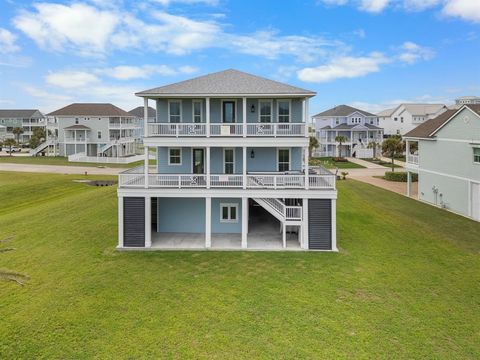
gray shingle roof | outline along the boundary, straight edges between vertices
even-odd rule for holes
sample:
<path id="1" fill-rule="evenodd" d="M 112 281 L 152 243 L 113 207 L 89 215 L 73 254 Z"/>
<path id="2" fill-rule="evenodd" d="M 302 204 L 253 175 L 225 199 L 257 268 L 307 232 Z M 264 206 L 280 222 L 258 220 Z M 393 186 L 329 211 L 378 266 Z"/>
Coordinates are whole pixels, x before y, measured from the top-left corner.
<path id="1" fill-rule="evenodd" d="M 78 124 L 74 125 L 67 127 L 63 128 L 66 130 L 91 130 L 91 128 L 84 125 L 83 125 Z"/>
<path id="2" fill-rule="evenodd" d="M 39 111 L 40 110 L 34 109 L 1 109 L 0 112 L 0 118 L 28 118 L 32 117 L 35 113 Z"/>
<path id="3" fill-rule="evenodd" d="M 48 116 L 110 116 L 114 117 L 118 116 L 125 117 L 132 117 L 132 115 L 114 105 L 107 103 L 74 103 L 55 111 L 48 114 Z"/>
<path id="4" fill-rule="evenodd" d="M 368 117 L 376 117 L 377 115 L 346 105 L 339 105 L 332 108 L 330 109 L 315 115 L 312 117 L 345 117 L 350 115 L 354 113 L 354 112 L 358 112 Z"/>
<path id="5" fill-rule="evenodd" d="M 128 113 L 138 118 L 143 118 L 144 116 L 144 107 L 142 106 L 140 106 L 132 110 Z M 156 117 L 156 110 L 153 108 L 149 106 L 148 109 L 148 116 L 149 118 L 153 118 Z"/>
<path id="6" fill-rule="evenodd" d="M 202 95 L 261 95 L 293 95 L 313 96 L 317 93 L 311 91 L 246 73 L 233 69 L 229 69 L 168 85 L 136 93 L 137 96 L 183 96 Z"/>

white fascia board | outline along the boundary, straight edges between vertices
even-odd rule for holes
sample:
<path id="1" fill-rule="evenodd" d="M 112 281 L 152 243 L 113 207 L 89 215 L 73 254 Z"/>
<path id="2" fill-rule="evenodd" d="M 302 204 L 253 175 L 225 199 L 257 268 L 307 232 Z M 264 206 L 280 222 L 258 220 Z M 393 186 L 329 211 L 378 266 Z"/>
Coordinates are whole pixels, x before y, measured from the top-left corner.
<path id="1" fill-rule="evenodd" d="M 435 141 L 438 139 L 434 138 L 426 138 L 416 137 L 404 136 L 403 139 L 408 140 L 412 140 L 417 141 L 421 140 L 430 141 Z"/>
<path id="2" fill-rule="evenodd" d="M 303 98 L 307 97 L 310 98 L 316 96 L 316 93 L 305 93 L 283 94 L 245 94 L 241 93 L 223 94 L 177 94 L 173 93 L 169 94 L 144 94 L 136 93 L 135 95 L 139 97 L 151 99 L 168 98 L 202 98 L 206 97 L 213 98 L 239 98 L 243 97 L 256 98 L 267 98 L 265 99 L 274 98 Z"/>
<path id="3" fill-rule="evenodd" d="M 155 189 L 133 188 L 119 188 L 117 192 L 118 196 L 129 197 L 143 197 L 147 196 L 154 197 L 182 197 L 180 198 L 197 197 L 232 198 L 236 197 L 240 198 L 245 197 L 251 198 L 260 197 L 283 198 L 327 199 L 337 199 L 337 190 L 293 189 L 251 189 L 231 188 L 219 189 L 221 188 L 212 189 L 198 188 L 200 189 L 188 188 L 159 188 Z"/>
<path id="4" fill-rule="evenodd" d="M 161 147 L 166 146 L 181 146 L 188 147 L 196 146 L 229 147 L 279 147 L 304 147 L 309 145 L 309 139 L 305 137 L 244 137 L 238 137 L 157 137 L 149 137 L 142 139 L 145 146 Z"/>

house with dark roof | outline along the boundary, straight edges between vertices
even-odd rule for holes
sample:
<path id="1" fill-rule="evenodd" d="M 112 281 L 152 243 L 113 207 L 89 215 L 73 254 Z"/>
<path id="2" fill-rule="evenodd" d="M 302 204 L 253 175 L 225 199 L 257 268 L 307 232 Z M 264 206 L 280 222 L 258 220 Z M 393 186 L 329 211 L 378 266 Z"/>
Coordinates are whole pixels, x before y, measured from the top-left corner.
<path id="1" fill-rule="evenodd" d="M 372 158 L 374 152 L 369 143 L 376 144 L 375 146 L 379 146 L 383 139 L 383 129 L 378 126 L 378 117 L 374 114 L 346 105 L 340 105 L 315 115 L 312 118 L 315 124 L 316 136 L 320 144 L 316 154 L 319 156 L 335 156 L 365 158 Z M 337 140 L 340 135 L 344 138 L 341 145 Z"/>
<path id="2" fill-rule="evenodd" d="M 79 157 L 121 157 L 135 155 L 136 143 L 139 138 L 139 127 L 133 115 L 109 103 L 74 103 L 54 111 L 46 115 L 57 125 L 59 156 L 66 156 L 75 155 Z M 42 147 L 48 146 L 48 141 L 33 151 L 42 151 Z"/>
<path id="3" fill-rule="evenodd" d="M 140 106 L 135 108 L 128 112 L 135 118 L 135 122 L 138 126 L 138 136 L 139 138 L 143 138 L 144 134 L 144 126 L 143 126 L 145 114 L 144 113 L 144 106 Z M 147 119 L 148 123 L 155 122 L 156 116 L 156 110 L 152 107 L 149 106 L 147 110 L 148 111 L 147 115 Z"/>
<path id="4" fill-rule="evenodd" d="M 38 109 L 0 109 L 0 126 L 4 126 L 5 130 L 1 136 L 4 138 L 18 138 L 13 132 L 13 129 L 18 128 L 22 128 L 23 132 L 19 137 L 19 142 L 23 144 L 28 144 L 33 133 L 36 128 L 46 129 L 46 120 L 43 114 Z"/>
<path id="5" fill-rule="evenodd" d="M 480 104 L 474 105 L 464 105 L 459 109 L 447 110 L 440 115 L 423 123 L 405 135 L 407 159 L 406 168 L 408 174 L 407 195 L 410 195 L 412 173 L 418 173 L 418 199 L 480 221 Z"/>
<path id="6" fill-rule="evenodd" d="M 312 172 L 309 168 L 308 135 L 307 126 L 309 99 L 314 96 L 314 92 L 235 70 L 226 70 L 140 92 L 135 95 L 144 98 L 145 154 L 144 165 L 119 174 L 119 249 L 174 249 L 313 250 L 336 251 L 336 198 L 335 175 L 322 168 Z M 156 110 L 155 122 L 148 122 L 148 108 L 150 102 Z M 149 154 L 153 149 L 156 155 L 156 166 L 149 166 Z"/>

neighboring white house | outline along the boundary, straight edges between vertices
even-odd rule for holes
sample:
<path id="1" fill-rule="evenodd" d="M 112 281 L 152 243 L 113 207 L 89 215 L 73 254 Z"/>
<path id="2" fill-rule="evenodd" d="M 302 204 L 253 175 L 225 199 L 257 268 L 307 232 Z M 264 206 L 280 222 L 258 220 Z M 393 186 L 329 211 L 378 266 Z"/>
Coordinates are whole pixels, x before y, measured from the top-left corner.
<path id="1" fill-rule="evenodd" d="M 18 137 L 21 144 L 28 144 L 35 128 L 46 129 L 46 120 L 43 114 L 38 109 L 0 109 L 0 126 L 5 126 L 5 131 L 4 138 L 17 138 L 13 133 L 13 129 L 18 128 L 18 127 L 23 129 L 23 133 Z"/>
<path id="2" fill-rule="evenodd" d="M 135 122 L 138 126 L 138 131 L 137 136 L 139 139 L 144 137 L 144 124 L 143 126 L 144 119 L 144 107 L 140 106 L 135 108 L 128 112 L 130 114 L 135 117 Z M 156 116 L 156 111 L 153 107 L 148 107 L 148 115 L 147 113 L 148 121 L 149 123 L 154 122 L 155 122 Z"/>
<path id="3" fill-rule="evenodd" d="M 459 106 L 470 104 L 480 104 L 480 97 L 474 96 L 464 96 L 456 99 L 456 105 Z"/>
<path id="4" fill-rule="evenodd" d="M 73 155 L 93 157 L 119 157 L 135 155 L 135 142 L 138 138 L 138 127 L 133 116 L 125 111 L 111 104 L 99 103 L 75 103 L 48 114 L 49 120 L 49 126 L 55 127 L 56 138 L 48 140 L 32 151 L 33 156 L 51 146 L 53 142 L 57 142 L 60 156 L 66 156 Z"/>
<path id="5" fill-rule="evenodd" d="M 411 172 L 418 173 L 418 199 L 469 217 L 480 222 L 480 104 L 476 105 L 464 105 L 459 109 L 451 109 L 432 119 L 420 125 L 405 135 L 407 152 L 408 190 L 410 196 Z M 411 143 L 415 143 L 419 146 L 413 147 Z"/>
<path id="6" fill-rule="evenodd" d="M 119 174 L 118 202 L 119 212 L 119 248 L 190 249 L 254 249 L 319 250 L 336 251 L 336 198 L 335 175 L 320 167 L 314 172 L 309 170 L 309 138 L 307 129 L 308 103 L 314 92 L 234 70 L 227 70 L 140 92 L 135 95 L 143 98 L 146 111 L 149 100 L 156 104 L 157 116 L 153 124 L 144 119 L 145 131 L 144 141 L 145 153 L 144 165 Z M 150 167 L 148 153 L 155 149 L 156 165 Z"/>
<path id="7" fill-rule="evenodd" d="M 373 149 L 368 147 L 369 143 L 373 143 L 380 144 L 383 140 L 383 129 L 378 126 L 379 122 L 377 115 L 345 105 L 341 105 L 315 115 L 312 117 L 316 130 L 316 136 L 320 144 L 316 152 L 317 156 L 342 156 L 362 158 L 373 158 Z M 337 136 L 342 136 L 346 138 L 340 149 L 340 144 L 335 140 Z"/>
<path id="8" fill-rule="evenodd" d="M 391 110 L 386 110 L 378 114 L 379 118 L 379 126 L 383 128 L 385 136 L 399 135 L 403 135 L 412 130 L 419 125 L 430 119 L 436 117 L 448 109 L 444 104 L 409 104 L 405 103 L 398 106 L 392 111 L 390 116 L 386 116 Z"/>

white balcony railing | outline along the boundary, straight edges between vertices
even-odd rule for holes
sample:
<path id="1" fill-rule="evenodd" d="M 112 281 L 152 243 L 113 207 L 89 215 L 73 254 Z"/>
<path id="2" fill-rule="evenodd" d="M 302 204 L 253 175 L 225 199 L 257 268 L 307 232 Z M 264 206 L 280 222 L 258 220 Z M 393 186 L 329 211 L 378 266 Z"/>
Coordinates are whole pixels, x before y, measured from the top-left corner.
<path id="1" fill-rule="evenodd" d="M 407 163 L 409 164 L 418 165 L 419 163 L 419 156 L 417 155 L 412 154 L 408 154 L 407 157 Z"/>
<path id="2" fill-rule="evenodd" d="M 222 123 L 213 123 L 209 125 L 209 136 L 216 137 L 230 136 L 237 137 L 246 136 L 265 137 L 308 136 L 305 123 L 249 123 L 245 124 L 241 123 L 228 124 Z M 203 123 L 148 123 L 148 136 L 153 137 L 178 137 L 201 136 L 207 136 L 207 124 Z"/>
<path id="3" fill-rule="evenodd" d="M 243 188 L 244 182 L 242 175 L 215 174 L 208 177 L 204 174 L 156 174 L 148 173 L 148 188 Z M 305 182 L 305 177 L 303 174 L 295 175 L 263 175 L 258 174 L 254 175 L 247 175 L 246 186 L 247 189 L 306 189 Z M 119 186 L 126 188 L 145 187 L 145 174 L 141 173 L 142 168 L 136 168 L 123 173 L 119 174 Z M 309 175 L 309 181 L 308 188 L 313 189 L 321 189 L 330 190 L 335 189 L 335 175 L 331 174 L 323 174 L 319 175 Z M 134 174 L 130 171 L 138 171 Z"/>

